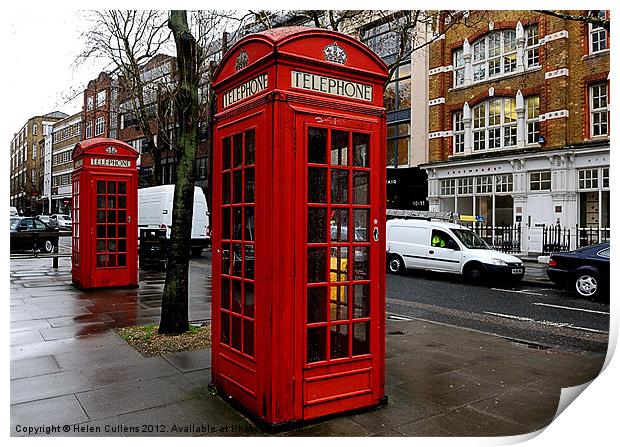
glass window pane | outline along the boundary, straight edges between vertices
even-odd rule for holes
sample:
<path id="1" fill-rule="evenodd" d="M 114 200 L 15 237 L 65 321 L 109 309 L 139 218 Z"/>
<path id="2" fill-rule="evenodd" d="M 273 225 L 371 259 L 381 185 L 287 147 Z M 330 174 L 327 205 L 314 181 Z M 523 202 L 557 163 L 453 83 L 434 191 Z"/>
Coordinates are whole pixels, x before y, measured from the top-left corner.
<path id="1" fill-rule="evenodd" d="M 230 229 L 231 209 L 229 208 L 222 208 L 222 239 L 230 239 Z"/>
<path id="2" fill-rule="evenodd" d="M 332 209 L 332 215 L 330 223 L 330 240 L 337 242 L 344 242 L 348 241 L 348 209 Z"/>
<path id="3" fill-rule="evenodd" d="M 107 208 L 116 208 L 116 197 L 114 196 L 108 196 L 107 201 Z"/>
<path id="4" fill-rule="evenodd" d="M 322 128 L 308 128 L 308 163 L 315 163 L 326 164 L 327 130 Z"/>
<path id="5" fill-rule="evenodd" d="M 254 326 L 253 321 L 249 320 L 243 320 L 243 352 L 248 355 L 253 356 L 254 354 Z"/>
<path id="6" fill-rule="evenodd" d="M 118 199 L 118 208 L 121 209 L 126 209 L 126 196 L 119 196 Z"/>
<path id="7" fill-rule="evenodd" d="M 231 149 L 230 138 L 225 138 L 222 143 L 223 150 L 222 153 L 222 169 L 225 170 L 230 169 L 231 165 Z"/>
<path id="8" fill-rule="evenodd" d="M 107 250 L 110 252 L 116 252 L 116 241 L 114 240 L 108 240 L 107 243 Z"/>
<path id="9" fill-rule="evenodd" d="M 231 182 L 231 174 L 229 173 L 224 173 L 222 176 L 222 203 L 225 204 L 230 204 Z"/>
<path id="10" fill-rule="evenodd" d="M 249 241 L 254 241 L 254 207 L 244 207 L 245 213 L 244 237 L 244 240 Z"/>
<path id="11" fill-rule="evenodd" d="M 98 211 L 97 212 L 97 223 L 105 223 L 106 212 L 102 210 Z"/>
<path id="12" fill-rule="evenodd" d="M 310 363 L 318 361 L 326 360 L 326 327 L 318 327 L 314 328 L 308 328 L 307 345 L 307 362 Z"/>
<path id="13" fill-rule="evenodd" d="M 370 322 L 362 322 L 360 323 L 354 323 L 353 326 L 352 355 L 361 355 L 370 353 Z"/>
<path id="14" fill-rule="evenodd" d="M 245 165 L 250 165 L 255 163 L 255 132 L 253 129 L 245 132 Z"/>
<path id="15" fill-rule="evenodd" d="M 241 281 L 232 279 L 231 284 L 232 282 L 232 293 L 231 310 L 237 313 L 241 313 Z"/>
<path id="16" fill-rule="evenodd" d="M 220 329 L 220 339 L 223 344 L 230 345 L 230 314 L 223 312 L 221 312 Z"/>
<path id="17" fill-rule="evenodd" d="M 231 275 L 239 277 L 243 276 L 242 275 L 242 259 L 241 244 L 233 244 L 232 261 L 232 268 Z"/>
<path id="18" fill-rule="evenodd" d="M 398 165 L 407 165 L 409 162 L 409 146 L 410 140 L 407 136 L 407 138 L 400 138 L 397 140 L 398 152 Z"/>
<path id="19" fill-rule="evenodd" d="M 242 134 L 237 134 L 233 136 L 233 167 L 240 167 L 242 164 Z"/>
<path id="20" fill-rule="evenodd" d="M 338 285 L 334 286 L 330 286 L 330 317 L 331 321 L 344 320 L 348 319 L 348 286 L 344 285 Z"/>
<path id="21" fill-rule="evenodd" d="M 244 277 L 250 279 L 254 279 L 254 245 L 245 245 L 244 272 Z"/>
<path id="22" fill-rule="evenodd" d="M 121 252 L 126 252 L 126 240 L 124 239 L 119 239 L 118 242 L 118 251 Z"/>
<path id="23" fill-rule="evenodd" d="M 354 318 L 361 318 L 369 316 L 370 290 L 370 284 L 355 284 L 354 287 L 353 317 Z"/>
<path id="24" fill-rule="evenodd" d="M 105 208 L 106 206 L 106 204 L 105 195 L 98 195 L 97 198 L 97 208 Z"/>
<path id="25" fill-rule="evenodd" d="M 326 203 L 326 191 L 327 187 L 326 178 L 326 169 L 322 168 L 308 168 L 308 203 Z"/>
<path id="26" fill-rule="evenodd" d="M 233 172 L 233 203 L 242 203 L 242 170 Z"/>
<path id="27" fill-rule="evenodd" d="M 348 357 L 348 337 L 349 337 L 347 324 L 341 324 L 330 326 L 330 358 L 332 359 Z"/>
<path id="28" fill-rule="evenodd" d="M 116 182 L 114 181 L 108 181 L 107 184 L 107 190 L 108 194 L 116 194 Z"/>
<path id="29" fill-rule="evenodd" d="M 120 181 L 122 182 L 118 182 L 118 194 L 126 194 L 126 182 Z"/>
<path id="30" fill-rule="evenodd" d="M 108 225 L 107 228 L 107 236 L 108 238 L 112 238 L 116 237 L 116 229 L 117 229 L 116 225 Z"/>
<path id="31" fill-rule="evenodd" d="M 232 209 L 233 219 L 233 239 L 238 240 L 242 239 L 242 207 L 236 207 Z"/>
<path id="32" fill-rule="evenodd" d="M 248 168 L 250 169 L 245 169 L 245 176 L 244 183 L 245 181 L 244 194 L 244 202 L 251 203 L 255 201 L 255 173 L 253 168 Z"/>
<path id="33" fill-rule="evenodd" d="M 326 242 L 326 228 L 327 208 L 308 207 L 308 212 L 307 233 L 308 243 L 322 243 Z"/>
<path id="34" fill-rule="evenodd" d="M 349 132 L 337 130 L 332 130 L 331 135 L 331 165 L 348 165 L 348 154 Z"/>
<path id="35" fill-rule="evenodd" d="M 221 298 L 220 305 L 222 309 L 230 310 L 230 279 L 222 276 L 221 281 Z"/>
<path id="36" fill-rule="evenodd" d="M 354 209 L 353 211 L 354 223 L 355 227 L 354 242 L 368 241 L 368 231 L 369 213 L 369 209 Z"/>
<path id="37" fill-rule="evenodd" d="M 231 345 L 234 349 L 241 350 L 241 317 L 233 315 L 231 315 L 231 329 L 232 327 L 231 334 Z"/>
<path id="38" fill-rule="evenodd" d="M 114 254 L 108 254 L 108 262 L 107 266 L 110 267 L 115 267 L 116 265 L 116 255 Z"/>
<path id="39" fill-rule="evenodd" d="M 106 192 L 106 190 L 105 181 L 97 181 L 97 193 L 100 194 L 105 194 Z"/>
<path id="40" fill-rule="evenodd" d="M 97 262 L 96 260 L 97 267 L 106 267 L 108 255 L 102 254 L 104 255 L 97 255 Z"/>
<path id="41" fill-rule="evenodd" d="M 97 240 L 96 249 L 97 252 L 103 252 L 105 249 L 106 243 L 105 245 L 105 240 Z"/>
<path id="42" fill-rule="evenodd" d="M 224 274 L 230 274 L 230 244 L 226 244 L 222 246 L 221 268 L 221 273 Z"/>
<path id="43" fill-rule="evenodd" d="M 369 279 L 369 247 L 354 247 L 354 263 L 353 280 L 364 280 Z"/>
<path id="44" fill-rule="evenodd" d="M 122 267 L 126 266 L 126 254 L 119 254 L 117 259 L 118 259 L 117 265 L 120 267 Z"/>
<path id="45" fill-rule="evenodd" d="M 369 173 L 364 171 L 354 171 L 353 174 L 353 203 L 358 204 L 369 204 Z"/>
<path id="46" fill-rule="evenodd" d="M 331 251 L 330 264 L 330 281 L 335 282 L 346 281 L 348 278 L 348 247 L 332 247 Z"/>
<path id="47" fill-rule="evenodd" d="M 117 222 L 120 223 L 126 223 L 126 211 L 124 210 L 119 210 L 118 213 L 118 217 Z"/>
<path id="48" fill-rule="evenodd" d="M 307 323 L 323 322 L 327 321 L 327 287 L 313 287 L 307 289 Z"/>
<path id="49" fill-rule="evenodd" d="M 116 221 L 116 211 L 109 211 L 111 210 L 107 211 L 107 222 L 110 223 L 115 223 Z"/>
<path id="50" fill-rule="evenodd" d="M 118 232 L 118 237 L 123 238 L 127 237 L 126 236 L 126 225 L 119 225 L 117 226 Z"/>
<path id="51" fill-rule="evenodd" d="M 326 278 L 327 248 L 308 248 L 308 261 L 307 270 L 308 282 L 311 283 L 326 282 Z"/>
<path id="52" fill-rule="evenodd" d="M 336 169 L 331 170 L 331 203 L 336 203 L 341 204 L 348 203 L 348 182 L 349 172 L 346 170 Z"/>
<path id="53" fill-rule="evenodd" d="M 244 307 L 243 314 L 248 317 L 254 317 L 254 284 L 250 282 L 244 282 Z"/>
<path id="54" fill-rule="evenodd" d="M 97 225 L 97 237 L 100 238 L 105 238 L 106 236 L 106 226 L 104 225 Z"/>

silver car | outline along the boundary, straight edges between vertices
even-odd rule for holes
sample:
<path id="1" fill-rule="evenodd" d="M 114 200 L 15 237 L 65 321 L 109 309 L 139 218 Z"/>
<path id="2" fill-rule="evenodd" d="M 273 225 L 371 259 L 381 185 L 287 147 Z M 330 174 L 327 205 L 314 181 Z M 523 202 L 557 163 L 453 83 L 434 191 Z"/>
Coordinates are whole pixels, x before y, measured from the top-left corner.
<path id="1" fill-rule="evenodd" d="M 55 214 L 50 217 L 50 219 L 54 219 L 57 220 L 58 224 L 58 228 L 62 230 L 69 230 L 69 232 L 72 228 L 72 221 L 70 216 L 69 215 L 61 214 Z"/>

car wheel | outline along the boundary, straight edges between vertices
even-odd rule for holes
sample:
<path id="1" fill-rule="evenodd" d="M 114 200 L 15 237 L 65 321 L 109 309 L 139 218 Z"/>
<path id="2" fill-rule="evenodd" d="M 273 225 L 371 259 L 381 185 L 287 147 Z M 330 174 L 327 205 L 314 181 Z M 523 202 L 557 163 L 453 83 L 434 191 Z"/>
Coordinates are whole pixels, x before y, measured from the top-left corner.
<path id="1" fill-rule="evenodd" d="M 399 274 L 403 272 L 405 268 L 403 259 L 398 255 L 391 255 L 388 259 L 388 271 L 391 273 L 395 274 Z"/>
<path id="2" fill-rule="evenodd" d="M 484 282 L 486 276 L 486 272 L 484 268 L 481 264 L 471 264 L 466 267 L 464 273 L 465 279 L 469 282 L 473 284 L 480 284 Z"/>
<path id="3" fill-rule="evenodd" d="M 51 240 L 47 239 L 46 239 L 42 245 L 42 248 L 45 253 L 50 253 L 53 251 L 54 245 Z"/>
<path id="4" fill-rule="evenodd" d="M 590 299 L 594 299 L 600 294 L 600 290 L 601 286 L 597 277 L 594 273 L 588 272 L 584 272 L 577 274 L 575 280 L 575 289 L 580 296 Z"/>

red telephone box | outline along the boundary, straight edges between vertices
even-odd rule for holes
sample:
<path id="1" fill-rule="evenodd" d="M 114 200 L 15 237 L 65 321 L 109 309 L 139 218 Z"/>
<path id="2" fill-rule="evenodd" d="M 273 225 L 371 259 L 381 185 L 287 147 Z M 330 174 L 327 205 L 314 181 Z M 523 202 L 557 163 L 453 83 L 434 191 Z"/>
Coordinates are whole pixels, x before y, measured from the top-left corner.
<path id="1" fill-rule="evenodd" d="M 215 74 L 213 86 L 218 96 L 214 138 L 213 217 L 213 307 L 212 380 L 220 392 L 248 409 L 254 416 L 271 425 L 290 423 L 377 405 L 384 402 L 385 242 L 385 193 L 386 131 L 383 89 L 388 69 L 381 59 L 360 42 L 339 33 L 303 27 L 278 28 L 243 38 L 228 51 Z"/>
<path id="2" fill-rule="evenodd" d="M 72 154 L 74 165 L 72 176 L 73 209 L 72 214 L 73 229 L 72 238 L 72 276 L 73 284 L 81 288 L 132 286 L 138 286 L 137 265 L 137 162 L 138 152 L 126 143 L 116 140 L 104 138 L 94 138 L 77 143 Z"/>

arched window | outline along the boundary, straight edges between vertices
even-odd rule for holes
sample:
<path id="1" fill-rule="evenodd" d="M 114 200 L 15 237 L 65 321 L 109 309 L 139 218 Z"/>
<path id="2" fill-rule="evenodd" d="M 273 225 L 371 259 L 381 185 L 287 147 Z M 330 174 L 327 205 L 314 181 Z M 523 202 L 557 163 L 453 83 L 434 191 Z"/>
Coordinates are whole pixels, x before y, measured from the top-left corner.
<path id="1" fill-rule="evenodd" d="M 517 142 L 517 123 L 516 102 L 515 98 L 493 98 L 482 103 L 473 108 L 473 150 L 476 151 L 488 149 L 496 149 L 516 146 Z"/>

